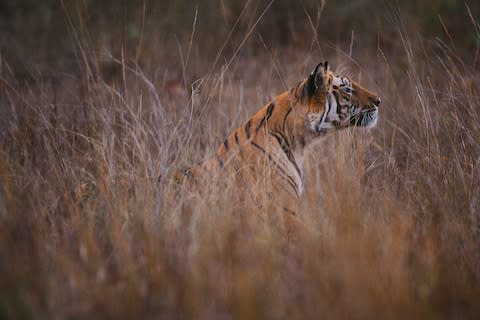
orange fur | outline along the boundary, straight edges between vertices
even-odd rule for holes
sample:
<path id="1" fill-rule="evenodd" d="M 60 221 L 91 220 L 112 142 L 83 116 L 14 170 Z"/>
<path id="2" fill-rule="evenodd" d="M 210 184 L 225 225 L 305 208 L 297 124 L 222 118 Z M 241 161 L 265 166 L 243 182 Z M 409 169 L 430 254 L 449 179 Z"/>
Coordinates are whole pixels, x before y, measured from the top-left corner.
<path id="1" fill-rule="evenodd" d="M 298 201 L 303 191 L 303 172 L 302 159 L 305 146 L 332 131 L 351 126 L 373 126 L 376 122 L 380 100 L 377 95 L 345 77 L 335 76 L 328 68 L 328 62 L 318 65 L 310 75 L 290 90 L 281 94 L 262 108 L 243 124 L 228 135 L 214 156 L 198 165 L 176 174 L 176 181 L 181 184 L 192 187 L 192 185 L 202 186 L 213 179 L 218 182 L 233 179 L 239 187 L 245 190 L 245 201 L 252 201 L 261 206 L 265 199 L 269 200 L 278 207 L 294 215 Z"/>

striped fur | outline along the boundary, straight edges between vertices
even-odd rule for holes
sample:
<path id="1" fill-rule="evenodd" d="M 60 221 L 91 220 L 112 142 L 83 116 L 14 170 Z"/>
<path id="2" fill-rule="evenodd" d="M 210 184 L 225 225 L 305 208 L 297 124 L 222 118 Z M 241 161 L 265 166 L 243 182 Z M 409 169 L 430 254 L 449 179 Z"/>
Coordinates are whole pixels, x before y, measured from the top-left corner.
<path id="1" fill-rule="evenodd" d="M 305 146 L 332 131 L 351 126 L 359 126 L 370 127 L 375 125 L 378 113 L 380 98 L 357 83 L 345 77 L 336 76 L 328 69 L 328 62 L 318 64 L 309 76 L 290 90 L 279 95 L 226 137 L 214 156 L 201 164 L 176 174 L 176 181 L 184 185 L 201 184 L 203 180 L 233 178 L 238 184 L 246 189 L 252 200 L 256 201 L 259 194 L 265 194 L 277 204 L 289 212 L 295 212 L 296 201 L 302 195 L 304 188 L 303 155 Z"/>

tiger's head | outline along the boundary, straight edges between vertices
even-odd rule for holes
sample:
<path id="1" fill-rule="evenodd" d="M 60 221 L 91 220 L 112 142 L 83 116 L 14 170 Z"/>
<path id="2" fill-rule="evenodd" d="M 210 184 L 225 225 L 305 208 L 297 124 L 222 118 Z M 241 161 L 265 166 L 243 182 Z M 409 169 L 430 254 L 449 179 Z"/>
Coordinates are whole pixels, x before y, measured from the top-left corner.
<path id="1" fill-rule="evenodd" d="M 333 128 L 339 129 L 354 126 L 369 128 L 376 126 L 378 118 L 379 107 L 381 100 L 378 95 L 361 86 L 358 82 L 352 80 L 344 76 L 335 76 L 332 85 L 332 93 L 329 97 L 329 102 L 330 108 L 326 116 L 324 127 Z"/>
<path id="2" fill-rule="evenodd" d="M 331 131 L 345 128 L 355 126 L 370 128 L 376 125 L 378 118 L 379 107 L 381 100 L 379 96 L 363 87 L 357 82 L 352 80 L 347 77 L 334 75 L 328 68 L 328 62 L 324 62 L 319 64 L 304 82 L 304 95 L 307 99 L 306 127 L 318 134 L 324 134 Z"/>

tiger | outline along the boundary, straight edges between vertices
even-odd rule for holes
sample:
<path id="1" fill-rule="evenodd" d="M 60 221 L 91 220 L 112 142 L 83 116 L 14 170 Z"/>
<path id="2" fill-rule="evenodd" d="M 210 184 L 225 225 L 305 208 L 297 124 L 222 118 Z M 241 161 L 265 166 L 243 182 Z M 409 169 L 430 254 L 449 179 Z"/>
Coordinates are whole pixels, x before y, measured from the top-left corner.
<path id="1" fill-rule="evenodd" d="M 379 107 L 381 100 L 379 96 L 348 77 L 335 75 L 330 69 L 327 60 L 318 64 L 308 76 L 291 89 L 282 93 L 264 106 L 243 124 L 228 135 L 213 156 L 202 163 L 176 173 L 175 178 L 176 183 L 184 186 L 201 185 L 212 179 L 222 180 L 226 177 L 232 178 L 247 192 L 247 196 L 255 202 L 260 202 L 261 194 L 266 195 L 284 211 L 296 215 L 296 204 L 304 192 L 304 176 L 303 159 L 306 146 L 334 131 L 350 127 L 370 128 L 375 126 L 378 119 Z"/>

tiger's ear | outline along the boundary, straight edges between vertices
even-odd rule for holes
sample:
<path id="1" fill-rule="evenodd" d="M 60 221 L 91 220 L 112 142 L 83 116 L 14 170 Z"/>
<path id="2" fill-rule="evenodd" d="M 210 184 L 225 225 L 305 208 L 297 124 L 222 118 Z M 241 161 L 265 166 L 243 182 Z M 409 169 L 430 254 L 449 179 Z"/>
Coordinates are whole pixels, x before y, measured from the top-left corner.
<path id="1" fill-rule="evenodd" d="M 310 74 L 304 87 L 306 96 L 309 97 L 313 96 L 317 90 L 324 88 L 325 86 L 326 75 L 327 75 L 329 68 L 328 61 L 323 62 L 325 63 L 319 63 L 315 68 Z"/>

